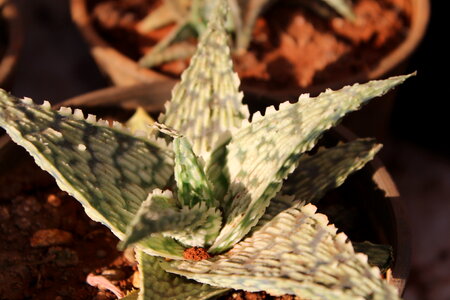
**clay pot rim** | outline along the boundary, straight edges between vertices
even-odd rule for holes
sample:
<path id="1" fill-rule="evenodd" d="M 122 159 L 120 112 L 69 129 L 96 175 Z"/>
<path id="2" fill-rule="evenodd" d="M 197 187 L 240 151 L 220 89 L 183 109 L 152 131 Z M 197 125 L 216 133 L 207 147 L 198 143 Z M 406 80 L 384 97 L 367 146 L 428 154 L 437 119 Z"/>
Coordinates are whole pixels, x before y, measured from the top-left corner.
<path id="1" fill-rule="evenodd" d="M 373 174 L 372 179 L 380 189 L 384 191 L 389 204 L 390 213 L 393 217 L 393 224 L 395 233 L 394 246 L 395 254 L 394 265 L 392 269 L 392 276 L 389 282 L 396 287 L 400 294 L 402 294 L 410 271 L 411 245 L 411 237 L 404 206 L 400 198 L 399 192 L 391 176 L 381 160 L 376 156 L 370 163 Z M 163 109 L 172 88 L 176 81 L 172 80 L 152 83 L 145 83 L 132 86 L 106 88 L 74 97 L 56 105 L 56 107 L 65 106 L 82 106 L 86 107 L 99 106 L 118 106 L 127 109 L 136 108 L 136 102 L 124 103 L 130 101 L 120 101 L 127 98 L 132 98 L 147 97 L 153 94 L 160 98 L 154 102 L 162 102 L 160 103 L 152 103 L 143 107 L 150 110 Z M 334 130 L 348 142 L 357 138 L 355 134 L 343 126 L 339 125 Z"/>
<path id="2" fill-rule="evenodd" d="M 401 44 L 387 55 L 372 69 L 367 72 L 362 72 L 347 78 L 309 87 L 305 89 L 301 88 L 293 88 L 274 91 L 272 89 L 253 86 L 243 86 L 242 89 L 257 94 L 267 95 L 278 102 L 282 102 L 288 100 L 295 100 L 302 93 L 306 92 L 315 94 L 324 91 L 328 88 L 336 89 L 346 85 L 370 80 L 380 78 L 387 75 L 391 72 L 409 57 L 419 44 L 424 37 L 429 20 L 430 12 L 430 0 L 410 0 L 412 4 L 411 26 L 406 38 Z M 84 37 L 88 42 L 94 57 L 100 65 L 106 70 L 111 70 L 115 66 L 120 66 L 121 72 L 126 76 L 135 77 L 127 82 L 115 79 L 111 74 L 108 74 L 116 85 L 128 85 L 137 81 L 148 82 L 152 82 L 164 79 L 173 79 L 173 78 L 153 70 L 141 67 L 134 61 L 118 51 L 111 46 L 98 34 L 90 20 L 86 5 L 86 0 L 71 0 L 71 8 L 72 18 Z M 103 58 L 98 58 L 106 55 L 111 58 L 108 62 L 110 66 L 102 66 L 105 62 L 100 62 Z"/>
<path id="3" fill-rule="evenodd" d="M 1 18 L 5 21 L 7 28 L 8 42 L 7 47 L 4 54 L 0 59 L 0 86 L 4 86 L 12 74 L 16 65 L 18 59 L 19 53 L 22 47 L 23 41 L 23 26 L 20 14 L 17 7 L 13 1 L 7 0 L 0 0 L 0 6 L 4 6 L 1 12 Z"/>

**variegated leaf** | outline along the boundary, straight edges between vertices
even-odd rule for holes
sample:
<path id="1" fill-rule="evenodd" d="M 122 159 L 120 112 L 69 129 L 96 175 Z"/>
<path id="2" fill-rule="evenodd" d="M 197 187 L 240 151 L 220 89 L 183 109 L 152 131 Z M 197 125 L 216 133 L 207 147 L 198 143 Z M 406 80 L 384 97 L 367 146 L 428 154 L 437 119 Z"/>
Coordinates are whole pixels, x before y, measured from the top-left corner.
<path id="1" fill-rule="evenodd" d="M 177 185 L 177 194 L 182 208 L 186 207 L 188 212 L 198 205 L 201 216 L 192 226 L 187 226 L 185 230 L 172 233 L 171 236 L 188 245 L 205 247 L 210 246 L 217 236 L 222 224 L 222 219 L 220 210 L 216 209 L 219 205 L 204 171 L 203 165 L 196 156 L 192 149 L 190 144 L 185 137 L 176 137 L 173 142 L 175 157 L 175 177 Z"/>
<path id="2" fill-rule="evenodd" d="M 237 74 L 233 72 L 230 56 L 230 50 L 227 44 L 228 40 L 224 27 L 226 13 L 226 1 L 216 1 L 220 4 L 214 10 L 206 32 L 202 35 L 196 54 L 192 57 L 190 67 L 183 73 L 181 81 L 173 90 L 171 100 L 166 107 L 166 114 L 160 117 L 160 122 L 179 131 L 188 138 L 192 145 L 195 153 L 202 156 L 206 159 L 206 153 L 211 151 L 222 134 L 231 128 L 240 126 L 242 121 L 248 117 L 248 110 L 241 102 L 243 95 L 238 91 L 239 81 Z"/>
<path id="3" fill-rule="evenodd" d="M 224 255 L 220 255 L 207 260 L 195 262 L 191 261 L 179 261 L 161 265 L 169 272 L 185 276 L 197 281 L 221 287 L 228 287 L 250 291 L 265 291 L 273 295 L 293 294 L 305 299 L 375 299 L 380 300 L 399 299 L 395 288 L 382 279 L 378 268 L 368 266 L 366 255 L 355 253 L 351 243 L 347 241 L 347 236 L 343 233 L 336 234 L 337 230 L 333 225 L 328 225 L 328 221 L 325 215 L 315 213 L 316 209 L 312 204 L 300 207 L 297 205 L 281 213 L 250 237 L 239 243 Z"/>
<path id="4" fill-rule="evenodd" d="M 15 142 L 22 146 L 32 155 L 39 166 L 53 175 L 61 189 L 66 191 L 82 203 L 88 215 L 94 220 L 102 222 L 110 228 L 119 238 L 123 238 L 125 229 L 150 191 L 157 187 L 164 187 L 173 175 L 173 159 L 172 151 L 162 144 L 158 144 L 149 140 L 135 137 L 120 128 L 118 123 L 111 129 L 106 121 L 96 121 L 95 116 L 89 115 L 85 120 L 82 112 L 76 109 L 73 115 L 70 108 L 63 108 L 58 112 L 51 110 L 48 101 L 41 106 L 32 103 L 31 99 L 20 100 L 1 90 L 0 95 L 0 123 Z"/>
<path id="5" fill-rule="evenodd" d="M 371 139 L 359 139 L 327 149 L 320 149 L 319 152 L 311 156 L 307 155 L 301 157 L 297 168 L 288 178 L 283 184 L 281 193 L 272 200 L 257 225 L 250 231 L 254 232 L 268 222 L 278 214 L 292 205 L 294 199 L 298 199 L 302 204 L 318 201 L 324 196 L 326 192 L 341 185 L 350 174 L 362 168 L 379 150 L 381 146 Z"/>
<path id="6" fill-rule="evenodd" d="M 376 143 L 374 139 L 361 139 L 342 144 L 340 144 L 332 148 L 319 150 L 317 154 L 302 156 L 296 169 L 288 178 L 283 185 L 282 194 L 294 195 L 294 198 L 300 200 L 306 204 L 322 198 L 326 192 L 339 186 L 344 182 L 349 175 L 365 166 L 366 163 L 372 160 L 376 153 L 381 149 L 381 145 Z"/>
<path id="7" fill-rule="evenodd" d="M 212 208 L 208 208 L 204 205 L 198 204 L 196 206 L 179 208 L 178 203 L 170 191 L 163 192 L 156 189 L 149 196 L 146 201 L 144 201 L 127 230 L 126 236 L 120 244 L 122 249 L 147 237 L 151 237 L 155 234 L 161 235 L 178 240 L 184 244 L 191 246 L 199 246 L 203 247 L 212 241 L 216 237 L 221 224 L 221 219 L 220 212 Z M 149 254 L 156 250 L 156 245 L 151 245 Z M 168 257 L 168 254 L 164 255 L 160 253 L 161 256 Z"/>
<path id="8" fill-rule="evenodd" d="M 203 165 L 194 153 L 190 144 L 186 137 L 175 137 L 173 143 L 173 148 L 175 156 L 175 178 L 177 185 L 177 195 L 181 207 L 192 207 L 199 203 L 209 208 L 212 207 L 218 207 L 218 204 L 215 198 L 210 184 L 206 176 Z"/>
<path id="9" fill-rule="evenodd" d="M 183 259 L 183 254 L 186 248 L 173 238 L 171 237 L 165 236 L 160 233 L 155 233 L 150 236 L 143 239 L 137 244 L 139 248 L 144 252 L 150 255 L 155 256 L 160 256 L 168 259 L 172 259 L 179 260 Z"/>
<path id="10" fill-rule="evenodd" d="M 145 254 L 145 253 L 138 251 L 137 254 L 138 264 L 140 275 L 140 286 L 141 286 L 138 299 L 153 300 L 167 299 L 168 300 L 203 300 L 210 299 L 227 291 L 227 288 L 219 288 L 185 279 L 184 277 L 168 273 L 163 269 L 160 266 L 159 258 Z"/>
<path id="11" fill-rule="evenodd" d="M 401 83 L 412 75 L 407 75 L 345 87 L 337 91 L 327 91 L 314 98 L 310 98 L 306 95 L 301 97 L 297 103 L 282 103 L 278 111 L 272 108 L 264 116 L 254 115 L 251 123 L 233 133 L 232 139 L 228 146 L 227 163 L 227 170 L 222 171 L 229 174 L 230 187 L 224 201 L 224 209 L 226 221 L 217 239 L 209 251 L 213 253 L 219 253 L 230 248 L 244 236 L 258 222 L 269 202 L 281 188 L 282 180 L 293 171 L 302 153 L 311 149 L 323 132 L 333 126 L 347 113 L 355 110 L 374 97 L 382 95 L 395 86 Z"/>
<path id="12" fill-rule="evenodd" d="M 196 218 L 200 217 L 200 213 L 196 211 L 191 213 L 181 214 L 177 205 L 177 200 L 173 198 L 172 192 L 155 189 L 142 204 L 135 217 L 131 222 L 127 229 L 125 238 L 121 242 L 120 247 L 125 248 L 130 244 L 135 243 L 152 234 L 184 228 L 186 226 L 191 224 Z"/>

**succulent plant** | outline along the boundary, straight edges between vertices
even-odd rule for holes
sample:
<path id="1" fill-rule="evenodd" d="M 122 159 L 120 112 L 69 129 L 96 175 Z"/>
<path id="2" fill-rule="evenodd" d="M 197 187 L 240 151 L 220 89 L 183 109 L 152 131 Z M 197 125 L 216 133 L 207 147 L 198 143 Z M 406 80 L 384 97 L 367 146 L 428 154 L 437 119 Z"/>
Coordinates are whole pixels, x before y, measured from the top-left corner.
<path id="1" fill-rule="evenodd" d="M 187 40 L 191 37 L 197 37 L 201 35 L 205 29 L 207 21 L 214 5 L 217 0 L 212 1 L 202 0 L 164 0 L 161 6 L 151 13 L 138 24 L 138 30 L 142 32 L 146 32 L 172 23 L 176 24 L 175 28 L 148 53 L 141 58 L 139 62 L 140 65 L 151 68 L 169 61 L 191 57 L 195 50 L 195 46 Z M 254 25 L 257 19 L 261 14 L 272 6 L 277 0 L 228 0 L 231 12 L 227 20 L 227 29 L 234 33 L 236 40 L 233 50 L 238 53 L 244 53 L 249 46 Z M 351 20 L 355 18 L 351 7 L 351 3 L 347 0 L 321 0 L 317 1 L 301 0 L 291 0 L 288 2 L 297 5 L 302 5 L 310 7 L 322 15 L 326 15 L 328 11 L 323 5 L 328 6 L 344 17 Z"/>
<path id="2" fill-rule="evenodd" d="M 320 150 L 314 155 L 305 153 L 312 149 L 324 131 L 336 124 L 346 113 L 357 109 L 371 98 L 382 95 L 412 75 L 400 76 L 359 85 L 348 86 L 338 91 L 329 90 L 314 98 L 304 95 L 295 103 L 284 102 L 278 109 L 270 108 L 263 114 L 257 113 L 250 117 L 239 90 L 239 79 L 233 71 L 225 25 L 227 6 L 225 0 L 213 8 L 210 21 L 190 65 L 173 91 L 164 113 L 153 127 L 139 126 L 139 118 L 134 118 L 129 127 L 141 129 L 133 131 L 117 122 L 111 124 L 92 115 L 84 116 L 81 110 L 66 108 L 52 110 L 48 101 L 39 106 L 30 99 L 18 99 L 4 91 L 0 91 L 0 124 L 16 143 L 26 148 L 39 166 L 54 176 L 59 187 L 80 201 L 91 218 L 104 224 L 121 240 L 120 248 L 135 247 L 140 269 L 140 299 L 210 299 L 231 289 L 268 292 L 273 295 L 292 294 L 308 299 L 399 299 L 396 289 L 381 278 L 379 268 L 368 265 L 367 256 L 356 252 L 345 234 L 328 224 L 327 216 L 316 212 L 314 204 L 329 190 L 342 184 L 348 175 L 364 166 L 380 148 L 372 139 L 363 139 Z M 207 259 L 195 261 L 186 256 L 193 250 L 202 250 Z"/>

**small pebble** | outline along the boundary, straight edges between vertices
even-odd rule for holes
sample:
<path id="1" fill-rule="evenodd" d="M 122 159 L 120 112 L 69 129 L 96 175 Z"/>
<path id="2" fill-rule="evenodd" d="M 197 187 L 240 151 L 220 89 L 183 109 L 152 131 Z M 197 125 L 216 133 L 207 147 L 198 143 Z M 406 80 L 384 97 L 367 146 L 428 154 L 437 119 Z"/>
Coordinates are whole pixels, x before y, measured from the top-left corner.
<path id="1" fill-rule="evenodd" d="M 0 206 L 0 221 L 8 221 L 10 218 L 10 213 L 8 207 L 2 206 Z"/>
<path id="2" fill-rule="evenodd" d="M 47 203 L 54 207 L 59 207 L 61 204 L 61 198 L 54 194 L 49 194 L 47 197 Z"/>
<path id="3" fill-rule="evenodd" d="M 32 235 L 30 242 L 32 247 L 45 247 L 57 245 L 68 244 L 72 242 L 73 238 L 71 233 L 62 230 L 56 229 L 42 229 L 44 230 L 39 230 Z"/>

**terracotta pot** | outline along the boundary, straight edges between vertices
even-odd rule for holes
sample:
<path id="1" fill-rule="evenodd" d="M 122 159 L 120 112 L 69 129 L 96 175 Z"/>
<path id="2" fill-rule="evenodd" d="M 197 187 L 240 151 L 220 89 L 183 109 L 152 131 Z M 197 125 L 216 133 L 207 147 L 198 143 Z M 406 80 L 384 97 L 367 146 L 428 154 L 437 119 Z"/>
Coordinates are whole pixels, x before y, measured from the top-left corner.
<path id="1" fill-rule="evenodd" d="M 249 92 L 260 97 L 256 97 L 256 101 L 273 104 L 283 102 L 287 100 L 295 101 L 301 93 L 310 93 L 314 95 L 324 91 L 328 88 L 337 89 L 347 85 L 399 74 L 405 70 L 406 61 L 422 39 L 424 35 L 429 18 L 430 8 L 430 0 L 410 0 L 412 4 L 411 17 L 411 26 L 404 41 L 369 70 L 364 70 L 351 76 L 345 76 L 323 84 L 313 85 L 306 88 L 298 88 L 276 89 L 258 84 L 257 86 L 243 83 L 241 87 L 245 94 Z M 137 83 L 152 82 L 169 78 L 168 76 L 153 70 L 141 67 L 135 62 L 109 45 L 97 31 L 91 21 L 91 17 L 87 7 L 88 0 L 71 0 L 71 6 L 72 18 L 89 44 L 91 53 L 100 68 L 111 80 L 116 85 L 123 86 Z M 394 93 L 390 93 L 377 101 L 370 103 L 360 111 L 349 116 L 343 123 L 360 136 L 373 136 L 382 142 L 390 135 L 388 126 L 393 106 Z"/>
<path id="2" fill-rule="evenodd" d="M 392 276 L 388 277 L 389 282 L 397 287 L 402 294 L 409 273 L 410 265 L 410 241 L 409 228 L 404 215 L 404 211 L 399 197 L 399 193 L 390 175 L 380 160 L 376 158 L 363 169 L 365 179 L 370 185 L 374 185 L 382 192 L 374 193 L 364 186 L 360 189 L 365 191 L 362 196 L 358 194 L 358 200 L 360 199 L 364 208 L 369 211 L 367 214 L 379 242 L 392 245 L 394 250 L 394 264 L 392 268 Z M 165 81 L 160 83 L 144 84 L 131 87 L 111 87 L 72 98 L 61 103 L 56 106 L 69 106 L 75 108 L 82 108 L 85 113 L 92 113 L 101 116 L 106 112 L 113 117 L 118 114 L 123 118 L 131 115 L 137 106 L 141 106 L 150 112 L 159 112 L 163 110 L 163 105 L 170 97 L 170 92 L 174 83 L 173 81 Z M 9 172 L 11 168 L 16 167 L 16 161 L 30 156 L 23 149 L 8 141 L 8 137 L 4 136 L 0 140 L 0 176 Z M 335 132 L 341 140 L 352 140 L 357 137 L 344 127 L 338 127 Z"/>
<path id="3" fill-rule="evenodd" d="M 11 83 L 11 79 L 19 54 L 23 41 L 23 28 L 19 13 L 16 6 L 13 1 L 4 0 L 0 0 L 0 11 L 1 15 L 0 17 L 1 21 L 6 28 L 6 48 L 4 53 L 0 58 L 0 87 L 5 88 L 9 88 Z M 0 41 L 2 43 L 5 41 Z"/>
<path id="4" fill-rule="evenodd" d="M 345 78 L 340 78 L 334 82 L 328 82 L 323 85 L 317 85 L 304 89 L 297 88 L 293 89 L 273 90 L 273 88 L 264 89 L 260 85 L 256 88 L 251 86 L 243 86 L 244 91 L 250 91 L 255 94 L 268 95 L 273 99 L 283 102 L 289 99 L 296 99 L 301 92 L 306 92 L 315 93 L 323 91 L 327 88 L 335 89 L 347 84 L 380 78 L 395 72 L 395 68 L 404 61 L 411 54 L 423 37 L 428 22 L 430 6 L 429 0 L 412 0 L 411 25 L 406 38 L 397 48 L 392 51 L 370 70 L 355 74 L 354 76 Z M 137 63 L 116 50 L 108 44 L 98 32 L 91 21 L 92 18 L 87 6 L 88 0 L 71 0 L 71 11 L 73 20 L 89 44 L 91 53 L 99 66 L 112 81 L 116 85 L 130 85 L 135 83 L 152 82 L 168 77 L 167 76 L 153 70 L 141 67 Z"/>

